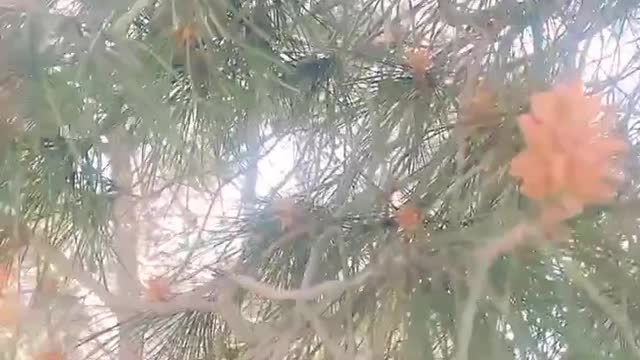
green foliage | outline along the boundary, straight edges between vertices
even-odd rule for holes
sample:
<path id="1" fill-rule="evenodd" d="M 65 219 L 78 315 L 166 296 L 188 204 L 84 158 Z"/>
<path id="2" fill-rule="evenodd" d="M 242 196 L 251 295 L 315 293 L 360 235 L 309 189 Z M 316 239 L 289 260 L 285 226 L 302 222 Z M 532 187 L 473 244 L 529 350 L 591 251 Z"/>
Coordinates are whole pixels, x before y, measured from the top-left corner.
<path id="1" fill-rule="evenodd" d="M 4 238 L 17 237 L 11 223 L 24 224 L 110 293 L 121 295 L 122 254 L 118 252 L 119 207 L 123 200 L 133 202 L 140 276 L 130 274 L 141 294 L 145 277 L 159 272 L 172 280 L 178 294 L 205 287 L 198 297 L 212 307 L 163 312 L 151 307 L 126 318 L 81 278 L 75 278 L 52 260 L 52 267 L 73 285 L 68 295 L 84 297 L 86 311 L 102 318 L 67 349 L 79 358 L 104 358 L 122 345 L 120 337 L 142 339 L 144 359 L 628 359 L 640 357 L 638 289 L 638 79 L 637 33 L 640 8 L 636 0 L 578 1 L 393 1 L 267 0 L 49 1 L 48 9 L 4 7 L 0 0 L 0 128 L 10 130 L 11 136 L 0 135 L 0 200 L 6 220 L 1 222 Z M 624 185 L 616 202 L 586 211 L 567 224 L 569 235 L 551 239 L 534 232 L 523 246 L 486 263 L 474 255 L 503 238 L 535 212 L 508 174 L 510 160 L 522 146 L 515 119 L 528 108 L 528 95 L 575 73 L 618 108 L 619 127 L 631 144 Z M 463 122 L 465 97 L 472 96 L 480 78 L 492 83 L 502 108 L 494 123 L 469 130 Z M 244 275 L 280 294 L 338 280 L 345 284 L 366 272 L 373 274 L 363 282 L 309 298 L 280 298 L 231 282 L 229 274 Z M 421 230 L 412 234 L 398 227 L 393 217 L 401 202 L 413 201 L 425 215 Z M 296 198 L 296 228 L 287 232 L 272 206 L 276 198 Z M 405 49 L 426 46 L 431 57 L 424 79 L 414 74 L 405 57 Z M 34 244 L 21 249 L 22 268 L 49 267 L 47 256 Z M 133 171 L 126 188 L 114 160 L 118 149 L 125 151 Z M 400 38 L 388 40 L 396 20 L 404 28 Z M 96 307 L 91 295 L 108 305 Z M 19 86 L 9 81 L 13 75 L 22 80 Z"/>

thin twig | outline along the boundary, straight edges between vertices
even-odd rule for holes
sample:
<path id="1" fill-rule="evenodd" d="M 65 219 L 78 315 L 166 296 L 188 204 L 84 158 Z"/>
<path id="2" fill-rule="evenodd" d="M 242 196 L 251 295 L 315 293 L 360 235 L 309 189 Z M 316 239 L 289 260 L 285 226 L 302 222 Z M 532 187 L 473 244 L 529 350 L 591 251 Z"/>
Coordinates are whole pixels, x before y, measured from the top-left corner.
<path id="1" fill-rule="evenodd" d="M 228 274 L 227 277 L 241 287 L 258 295 L 265 298 L 275 300 L 311 300 L 323 296 L 335 295 L 344 291 L 362 285 L 373 276 L 373 270 L 366 270 L 349 280 L 331 280 L 323 282 L 311 287 L 289 290 L 283 290 L 277 289 L 267 284 L 256 280 L 249 276 L 237 274 Z"/>
<path id="2" fill-rule="evenodd" d="M 477 265 L 474 274 L 469 280 L 469 284 L 470 288 L 468 297 L 461 315 L 458 327 L 457 342 L 457 349 L 455 359 L 458 360 L 467 360 L 470 341 L 473 329 L 473 322 L 477 309 L 477 303 L 483 292 L 487 278 L 490 262 L 486 260 L 481 260 Z"/>

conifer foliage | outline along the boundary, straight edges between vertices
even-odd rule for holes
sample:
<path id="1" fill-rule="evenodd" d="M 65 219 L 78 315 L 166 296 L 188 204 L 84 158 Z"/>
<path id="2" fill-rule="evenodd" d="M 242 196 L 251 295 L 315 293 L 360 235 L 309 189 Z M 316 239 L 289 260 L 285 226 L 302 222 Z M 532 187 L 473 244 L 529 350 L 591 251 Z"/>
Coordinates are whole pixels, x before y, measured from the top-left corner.
<path id="1" fill-rule="evenodd" d="M 232 360 L 303 359 L 563 360 L 640 358 L 639 184 L 640 6 L 637 0 L 61 0 L 0 0 L 0 356 L 4 359 Z"/>

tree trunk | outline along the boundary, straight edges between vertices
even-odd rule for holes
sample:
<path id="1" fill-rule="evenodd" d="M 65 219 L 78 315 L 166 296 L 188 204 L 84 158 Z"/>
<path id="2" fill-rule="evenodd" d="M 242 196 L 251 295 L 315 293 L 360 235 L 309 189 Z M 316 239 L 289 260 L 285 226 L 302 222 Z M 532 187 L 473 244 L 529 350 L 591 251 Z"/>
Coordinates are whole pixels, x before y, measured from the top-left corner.
<path id="1" fill-rule="evenodd" d="M 111 167 L 112 175 L 118 194 L 115 200 L 113 212 L 115 225 L 113 241 L 113 246 L 118 261 L 115 272 L 116 278 L 116 287 L 119 297 L 139 297 L 139 281 L 137 256 L 138 238 L 137 216 L 134 202 L 131 196 L 133 185 L 133 172 L 131 164 L 131 148 L 128 142 L 128 134 L 124 128 L 118 127 L 111 135 L 109 139 L 109 156 L 111 160 Z M 127 311 L 115 310 L 117 320 L 120 325 L 119 334 L 119 360 L 136 360 L 141 358 L 141 341 L 135 339 L 128 324 L 134 314 Z"/>

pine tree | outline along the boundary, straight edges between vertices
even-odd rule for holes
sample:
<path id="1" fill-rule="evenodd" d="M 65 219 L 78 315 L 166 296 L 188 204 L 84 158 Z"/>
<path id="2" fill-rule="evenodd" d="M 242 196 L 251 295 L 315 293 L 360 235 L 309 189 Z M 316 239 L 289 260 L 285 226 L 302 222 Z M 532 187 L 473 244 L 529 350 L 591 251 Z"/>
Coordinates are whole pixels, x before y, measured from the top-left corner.
<path id="1" fill-rule="evenodd" d="M 640 4 L 635 0 L 306 0 L 117 0 L 0 0 L 0 353 L 7 359 L 230 359 L 537 359 L 640 359 L 640 308 L 636 301 L 639 267 L 638 110 Z"/>

